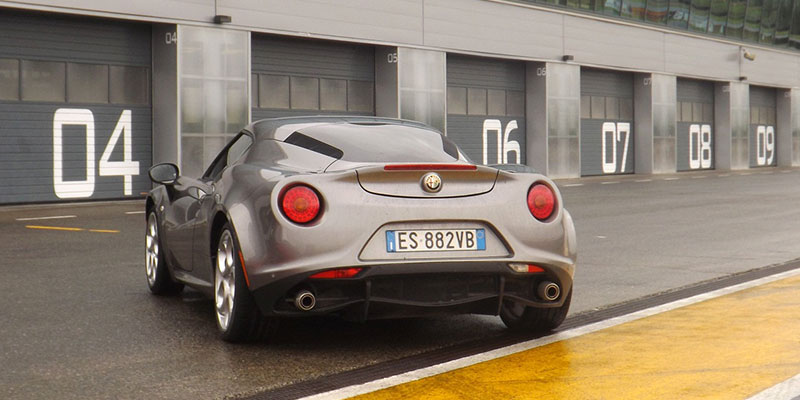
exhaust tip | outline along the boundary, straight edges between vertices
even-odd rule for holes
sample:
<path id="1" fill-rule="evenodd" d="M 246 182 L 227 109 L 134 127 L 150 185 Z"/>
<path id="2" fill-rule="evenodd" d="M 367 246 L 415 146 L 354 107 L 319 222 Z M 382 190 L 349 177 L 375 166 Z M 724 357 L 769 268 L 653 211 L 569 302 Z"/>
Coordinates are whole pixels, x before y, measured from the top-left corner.
<path id="1" fill-rule="evenodd" d="M 302 311 L 309 311 L 315 307 L 316 302 L 314 294 L 307 290 L 303 290 L 297 293 L 295 298 L 294 303 L 297 308 Z"/>
<path id="2" fill-rule="evenodd" d="M 537 293 L 539 297 L 545 300 L 550 301 L 555 301 L 560 295 L 561 290 L 559 286 L 555 283 L 546 281 L 540 283 L 537 289 Z"/>

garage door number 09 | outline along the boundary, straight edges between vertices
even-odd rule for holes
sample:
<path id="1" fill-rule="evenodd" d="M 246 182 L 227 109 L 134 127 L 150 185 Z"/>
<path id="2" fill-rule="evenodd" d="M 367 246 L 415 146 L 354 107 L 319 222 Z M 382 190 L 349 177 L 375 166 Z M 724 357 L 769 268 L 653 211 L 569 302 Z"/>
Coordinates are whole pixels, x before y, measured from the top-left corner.
<path id="1" fill-rule="evenodd" d="M 756 129 L 756 162 L 758 166 L 771 165 L 773 164 L 775 153 L 775 131 L 774 126 L 769 126 L 759 125 Z"/>
<path id="2" fill-rule="evenodd" d="M 90 109 L 70 109 L 62 108 L 55 112 L 53 123 L 53 183 L 56 196 L 61 199 L 84 198 L 91 197 L 95 189 L 95 119 Z M 139 175 L 139 161 L 132 161 L 132 119 L 130 110 L 124 110 L 121 114 L 101 157 L 99 162 L 98 171 L 100 176 L 123 176 L 124 195 L 132 195 L 132 176 Z M 81 126 L 85 128 L 86 142 L 86 180 L 65 181 L 63 177 L 63 126 Z M 121 136 L 123 140 L 123 161 L 110 161 L 111 156 Z"/>

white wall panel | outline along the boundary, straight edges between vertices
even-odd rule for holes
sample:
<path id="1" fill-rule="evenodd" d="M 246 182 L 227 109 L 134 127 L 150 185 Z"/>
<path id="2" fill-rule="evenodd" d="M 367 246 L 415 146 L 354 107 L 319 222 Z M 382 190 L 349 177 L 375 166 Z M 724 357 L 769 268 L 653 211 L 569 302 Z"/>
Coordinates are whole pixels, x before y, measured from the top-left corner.
<path id="1" fill-rule="evenodd" d="M 214 0 L 138 0 L 132 1 L 122 0 L 38 0 L 36 1 L 0 1 L 0 6 L 28 8 L 54 7 L 59 8 L 61 12 L 85 14 L 89 11 L 96 13 L 106 13 L 119 14 L 123 17 L 127 16 L 133 19 L 139 19 L 143 16 L 148 17 L 192 21 L 211 21 L 214 15 Z"/>
<path id="2" fill-rule="evenodd" d="M 582 64 L 586 63 L 604 66 L 660 71 L 664 71 L 663 33 L 650 30 L 572 16 L 566 16 L 564 30 L 565 54 L 575 55 L 575 62 Z"/>
<path id="3" fill-rule="evenodd" d="M 425 5 L 425 45 L 460 51 L 479 52 L 512 56 L 551 59 L 559 59 L 563 54 L 561 35 L 563 19 L 562 15 L 526 8 L 516 7 L 478 0 L 426 0 Z"/>
<path id="4" fill-rule="evenodd" d="M 752 48 L 748 48 L 749 52 L 757 56 L 754 61 L 742 60 L 742 74 L 748 78 L 748 83 L 770 85 L 785 87 L 795 87 L 800 86 L 800 58 L 796 55 L 791 55 L 763 49 Z"/>
<path id="5" fill-rule="evenodd" d="M 309 35 L 355 42 L 381 43 L 404 46 L 424 46 L 434 50 L 483 54 L 511 58 L 560 61 L 562 55 L 573 54 L 575 64 L 671 74 L 715 80 L 736 81 L 740 75 L 748 76 L 748 83 L 785 87 L 800 87 L 800 57 L 795 52 L 741 45 L 757 55 L 756 61 L 741 60 L 739 44 L 700 38 L 615 20 L 603 21 L 597 16 L 583 16 L 527 6 L 481 0 L 139 0 L 42 0 L 0 1 L 0 6 L 115 17 L 146 21 L 210 23 L 215 14 L 231 15 L 233 20 L 228 28 L 284 33 L 296 36 Z"/>
<path id="6" fill-rule="evenodd" d="M 675 74 L 726 80 L 738 80 L 740 75 L 738 62 L 739 52 L 739 46 L 735 45 L 716 42 L 681 35 L 665 34 L 665 53 L 666 67 L 664 71 Z"/>
<path id="7" fill-rule="evenodd" d="M 422 45 L 422 0 L 307 0 L 303 1 L 289 0 L 219 0 L 218 5 L 219 13 L 232 16 L 233 24 L 256 29 L 280 30 L 346 38 L 358 38 L 363 40 L 418 45 Z"/>

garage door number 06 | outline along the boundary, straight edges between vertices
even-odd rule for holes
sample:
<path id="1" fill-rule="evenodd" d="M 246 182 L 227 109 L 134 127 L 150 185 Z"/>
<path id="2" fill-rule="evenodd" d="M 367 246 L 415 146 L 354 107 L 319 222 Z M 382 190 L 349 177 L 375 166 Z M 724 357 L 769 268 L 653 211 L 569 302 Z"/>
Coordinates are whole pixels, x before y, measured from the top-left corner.
<path id="1" fill-rule="evenodd" d="M 91 197 L 95 189 L 95 119 L 90 109 L 72 109 L 62 108 L 55 112 L 53 123 L 53 183 L 56 196 L 62 199 L 83 198 Z M 98 170 L 100 176 L 123 176 L 124 195 L 132 195 L 132 176 L 139 175 L 139 161 L 132 161 L 132 119 L 130 110 L 124 110 L 121 114 L 101 157 Z M 63 177 L 63 126 L 84 126 L 86 136 L 86 180 L 65 181 Z M 110 161 L 111 156 L 121 136 L 123 140 L 123 161 Z"/>

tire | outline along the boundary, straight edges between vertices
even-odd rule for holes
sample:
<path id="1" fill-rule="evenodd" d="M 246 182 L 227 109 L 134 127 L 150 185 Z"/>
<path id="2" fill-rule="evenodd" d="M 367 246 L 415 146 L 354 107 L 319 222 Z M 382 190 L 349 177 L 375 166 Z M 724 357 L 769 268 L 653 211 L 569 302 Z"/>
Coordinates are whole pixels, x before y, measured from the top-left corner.
<path id="1" fill-rule="evenodd" d="M 510 301 L 505 302 L 501 310 L 500 316 L 505 325 L 511 330 L 541 333 L 549 332 L 561 325 L 565 319 L 571 303 L 572 291 L 570 290 L 566 297 L 562 306 L 549 308 L 541 308 L 526 306 Z"/>
<path id="2" fill-rule="evenodd" d="M 244 276 L 239 255 L 239 249 L 238 242 L 230 225 L 226 223 L 218 237 L 217 246 L 217 253 L 214 259 L 214 304 L 217 326 L 223 340 L 233 343 L 254 340 L 265 340 L 272 336 L 276 327 L 276 321 L 262 316 L 248 287 Z"/>
<path id="3" fill-rule="evenodd" d="M 184 286 L 183 284 L 175 281 L 171 277 L 167 266 L 160 241 L 158 218 L 153 210 L 148 214 L 145 237 L 146 252 L 145 267 L 146 278 L 149 289 L 153 294 L 160 295 L 173 295 L 181 292 Z"/>

